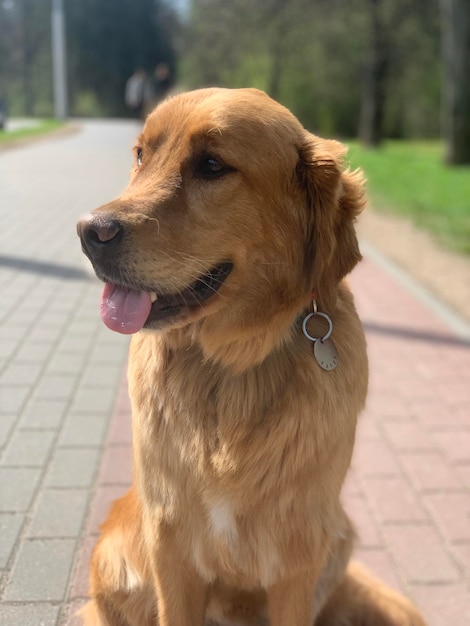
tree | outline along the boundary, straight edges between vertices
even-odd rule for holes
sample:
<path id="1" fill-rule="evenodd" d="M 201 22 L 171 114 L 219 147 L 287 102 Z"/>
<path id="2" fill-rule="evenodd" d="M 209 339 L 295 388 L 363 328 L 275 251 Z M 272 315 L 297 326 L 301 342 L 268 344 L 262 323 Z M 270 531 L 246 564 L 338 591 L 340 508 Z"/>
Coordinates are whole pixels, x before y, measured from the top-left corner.
<path id="1" fill-rule="evenodd" d="M 364 0 L 362 8 L 366 25 L 366 37 L 367 45 L 364 51 L 364 57 L 361 108 L 358 136 L 364 144 L 375 147 L 387 136 L 402 136 L 411 133 L 406 127 L 410 117 L 414 117 L 413 124 L 425 132 L 436 133 L 438 126 L 429 121 L 421 122 L 423 118 L 432 119 L 437 107 L 438 65 L 438 44 L 439 34 L 437 21 L 438 7 L 436 0 Z M 422 102 L 424 92 L 429 102 Z"/>
<path id="2" fill-rule="evenodd" d="M 3 105 L 7 98 L 7 86 L 9 85 L 16 61 L 15 46 L 13 45 L 14 41 L 14 26 L 15 22 L 14 7 L 13 3 L 0 3 L 0 101 Z"/>
<path id="3" fill-rule="evenodd" d="M 126 80 L 138 66 L 143 66 L 150 74 L 159 62 L 164 61 L 174 70 L 175 56 L 173 37 L 178 22 L 169 0 L 64 0 L 67 37 L 68 80 L 72 115 L 125 115 L 124 88 Z M 52 115 L 51 26 L 51 2 L 47 0 L 0 0 L 0 98 L 7 100 L 10 114 Z"/>
<path id="4" fill-rule="evenodd" d="M 308 128 L 327 135 L 357 136 L 360 118 L 361 134 L 369 144 L 378 143 L 383 136 L 435 136 L 439 131 L 439 31 L 436 17 L 439 0 L 292 0 L 288 2 L 276 0 L 192 0 L 183 52 L 183 78 L 187 87 L 215 84 L 232 87 L 254 86 L 265 90 L 292 110 Z"/>
<path id="5" fill-rule="evenodd" d="M 175 53 L 172 43 L 171 20 L 173 16 L 169 6 L 162 0 L 71 0 L 67 0 L 66 11 L 69 59 L 70 95 L 72 113 L 79 114 L 86 112 L 84 103 L 86 97 L 93 114 L 97 105 L 101 114 L 118 116 L 127 114 L 124 99 L 125 82 L 137 67 L 141 67 L 152 75 L 157 63 L 166 62 L 174 72 L 175 65 Z"/>
<path id="6" fill-rule="evenodd" d="M 369 15 L 369 41 L 364 66 L 363 91 L 358 136 L 364 144 L 375 147 L 379 145 L 383 138 L 384 120 L 387 81 L 390 65 L 391 50 L 390 33 L 384 14 L 384 0 L 367 0 L 366 4 Z"/>
<path id="7" fill-rule="evenodd" d="M 185 35 L 182 75 L 186 86 L 218 85 L 232 87 L 254 86 L 264 90 L 293 110 L 308 127 L 328 133 L 355 134 L 359 97 L 358 76 L 362 51 L 362 38 L 357 36 L 358 15 L 350 0 L 292 0 L 288 2 L 277 0 L 193 0 Z"/>
<path id="8" fill-rule="evenodd" d="M 50 18 L 46 3 L 29 0 L 4 0 L 0 5 L 0 92 L 0 96 L 8 101 L 8 107 L 11 113 L 31 115 L 51 113 L 50 99 L 51 82 L 50 61 Z"/>
<path id="9" fill-rule="evenodd" d="M 444 74 L 443 87 L 443 132 L 446 143 L 446 161 L 451 164 L 459 164 L 470 163 L 470 2 L 466 0 L 440 0 L 442 21 L 442 45 Z"/>

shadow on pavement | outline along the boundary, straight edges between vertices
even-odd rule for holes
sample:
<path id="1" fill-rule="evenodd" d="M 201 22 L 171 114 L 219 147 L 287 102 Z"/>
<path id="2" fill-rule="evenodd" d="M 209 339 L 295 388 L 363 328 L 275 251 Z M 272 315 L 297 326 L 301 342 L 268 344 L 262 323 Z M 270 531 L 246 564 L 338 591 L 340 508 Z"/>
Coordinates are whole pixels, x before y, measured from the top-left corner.
<path id="1" fill-rule="evenodd" d="M 417 330 L 413 328 L 409 328 L 401 326 L 390 326 L 364 321 L 363 325 L 366 333 L 394 336 L 408 339 L 414 341 L 418 341 L 429 342 L 435 344 L 443 344 L 457 346 L 465 348 L 470 348 L 470 341 L 449 335 Z"/>
<path id="2" fill-rule="evenodd" d="M 50 262 L 39 261 L 29 258 L 25 258 L 6 256 L 0 255 L 0 267 L 5 267 L 22 271 L 46 275 L 52 277 L 68 280 L 77 281 L 86 281 L 91 280 L 90 275 L 84 270 L 71 266 L 63 265 Z"/>

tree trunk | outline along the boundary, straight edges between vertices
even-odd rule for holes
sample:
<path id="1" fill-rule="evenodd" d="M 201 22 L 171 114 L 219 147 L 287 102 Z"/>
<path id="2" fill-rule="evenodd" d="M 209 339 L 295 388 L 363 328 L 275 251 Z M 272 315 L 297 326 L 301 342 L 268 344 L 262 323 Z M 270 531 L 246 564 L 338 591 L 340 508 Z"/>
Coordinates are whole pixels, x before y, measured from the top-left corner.
<path id="1" fill-rule="evenodd" d="M 280 96 L 280 87 L 282 68 L 283 51 L 282 46 L 277 42 L 271 47 L 271 65 L 268 83 L 268 93 L 273 99 L 278 100 Z"/>
<path id="2" fill-rule="evenodd" d="M 22 0 L 22 7 L 23 47 L 23 58 L 22 73 L 24 97 L 24 110 L 26 116 L 34 116 L 34 108 L 35 100 L 33 86 L 32 68 L 34 55 L 31 37 L 31 5 L 29 0 Z"/>
<path id="3" fill-rule="evenodd" d="M 271 39 L 269 43 L 269 49 L 271 61 L 268 77 L 268 84 L 267 89 L 268 93 L 273 99 L 278 100 L 280 96 L 280 90 L 282 74 L 283 62 L 285 55 L 285 38 L 290 26 L 287 14 L 285 10 L 285 0 L 275 0 L 267 5 L 268 12 L 265 18 L 267 23 L 271 23 Z"/>
<path id="4" fill-rule="evenodd" d="M 442 119 L 443 133 L 446 144 L 446 161 L 451 164 L 463 164 L 470 163 L 470 4 L 469 0 L 440 0 L 442 20 L 442 46 L 444 75 L 443 80 L 443 115 Z"/>
<path id="5" fill-rule="evenodd" d="M 370 42 L 364 69 L 364 76 L 358 136 L 361 142 L 372 147 L 378 146 L 383 138 L 383 126 L 386 91 L 386 84 L 389 67 L 389 48 L 386 27 L 381 18 L 381 0 L 368 0 L 370 20 Z"/>

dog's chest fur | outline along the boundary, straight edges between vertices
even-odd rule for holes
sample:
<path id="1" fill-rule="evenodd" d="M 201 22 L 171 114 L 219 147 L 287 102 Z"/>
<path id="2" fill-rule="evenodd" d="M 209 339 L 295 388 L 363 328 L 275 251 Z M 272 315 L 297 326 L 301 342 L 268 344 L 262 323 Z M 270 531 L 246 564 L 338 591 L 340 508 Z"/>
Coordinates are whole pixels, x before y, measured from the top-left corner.
<path id="1" fill-rule="evenodd" d="M 331 511 L 333 520 L 340 486 L 349 462 L 358 408 L 345 401 L 335 424 L 331 424 L 330 389 L 316 382 L 316 377 L 324 375 L 315 364 L 309 350 L 301 346 L 279 356 L 273 354 L 260 366 L 238 376 L 205 361 L 196 346 L 174 352 L 156 338 L 143 335 L 133 339 L 130 362 L 139 363 L 139 370 L 130 369 L 130 385 L 135 431 L 135 471 L 144 506 L 157 510 L 167 523 L 175 524 L 181 534 L 180 540 L 199 573 L 209 582 L 219 576 L 234 583 L 269 586 L 288 569 L 298 567 L 301 561 L 315 559 L 318 546 L 299 538 L 322 536 Z M 334 382 L 336 387 L 343 384 L 340 376 Z M 336 396 L 348 398 L 344 390 Z M 320 508 L 323 512 L 321 520 L 316 513 Z M 311 403 L 304 402 L 306 395 L 311 397 Z"/>
<path id="2" fill-rule="evenodd" d="M 324 385 L 316 384 L 315 377 L 322 374 L 308 349 L 295 349 L 280 356 L 275 354 L 267 358 L 261 365 L 235 377 L 228 369 L 206 362 L 198 347 L 192 346 L 175 352 L 153 337 L 144 337 L 132 342 L 139 353 L 140 369 L 130 373 L 134 421 L 138 423 L 136 444 L 141 453 L 150 455 L 154 466 L 163 480 L 174 476 L 181 490 L 188 482 L 197 485 L 196 492 L 215 489 L 218 502 L 219 492 L 259 499 L 297 480 L 307 464 L 320 466 L 335 442 L 336 434 L 332 433 L 329 415 L 329 392 Z M 345 411 L 340 420 L 346 422 L 349 412 L 345 404 Z M 310 403 L 305 402 L 305 396 L 312 398 Z M 343 431 L 342 439 L 347 438 L 347 431 Z M 349 431 L 354 430 L 354 419 Z"/>

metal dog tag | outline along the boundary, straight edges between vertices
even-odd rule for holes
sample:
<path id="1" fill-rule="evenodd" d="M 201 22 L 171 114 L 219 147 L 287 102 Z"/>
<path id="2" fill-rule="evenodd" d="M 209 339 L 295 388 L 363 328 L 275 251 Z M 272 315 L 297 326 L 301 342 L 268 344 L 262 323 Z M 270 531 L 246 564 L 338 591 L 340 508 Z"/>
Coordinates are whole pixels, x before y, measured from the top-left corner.
<path id="1" fill-rule="evenodd" d="M 314 355 L 317 362 L 321 368 L 327 371 L 331 371 L 335 369 L 338 363 L 338 355 L 335 347 L 331 339 L 321 340 L 323 339 L 317 339 L 314 344 Z"/>

